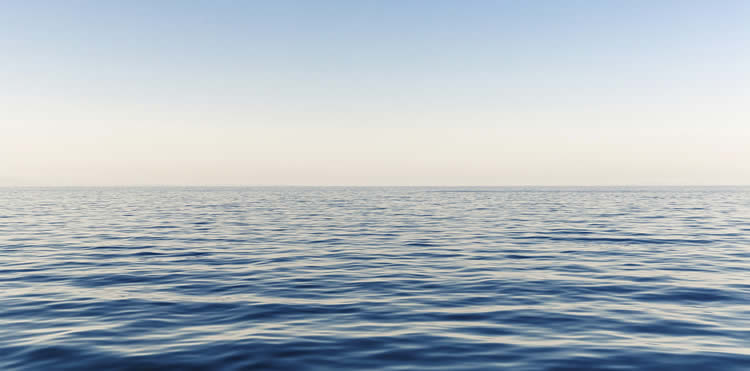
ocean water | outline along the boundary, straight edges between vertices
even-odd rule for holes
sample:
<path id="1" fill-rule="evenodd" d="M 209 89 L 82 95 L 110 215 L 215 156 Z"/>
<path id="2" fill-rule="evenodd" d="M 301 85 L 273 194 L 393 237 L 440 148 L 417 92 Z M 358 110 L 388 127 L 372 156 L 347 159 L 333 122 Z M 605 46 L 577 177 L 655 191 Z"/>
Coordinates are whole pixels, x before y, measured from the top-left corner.
<path id="1" fill-rule="evenodd" d="M 0 370 L 172 370 L 308 370 L 351 369 L 406 370 L 570 369 L 655 370 L 750 370 L 750 188 L 293 188 L 0 188 Z"/>

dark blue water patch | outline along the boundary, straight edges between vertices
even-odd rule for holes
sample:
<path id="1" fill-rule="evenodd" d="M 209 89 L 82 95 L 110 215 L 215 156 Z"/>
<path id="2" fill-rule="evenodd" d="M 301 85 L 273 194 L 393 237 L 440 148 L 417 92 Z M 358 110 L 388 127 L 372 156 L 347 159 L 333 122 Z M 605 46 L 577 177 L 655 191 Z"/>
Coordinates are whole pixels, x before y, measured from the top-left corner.
<path id="1" fill-rule="evenodd" d="M 415 241 L 417 242 L 411 242 L 406 244 L 406 246 L 419 247 L 435 247 L 438 245 L 432 244 L 434 243 Z"/>
<path id="2" fill-rule="evenodd" d="M 593 354 L 588 356 L 560 357 L 551 357 L 539 363 L 539 369 L 544 369 L 557 371 L 590 370 L 638 370 L 661 371 L 700 370 L 741 370 L 746 369 L 750 357 L 733 354 L 727 354 L 716 352 L 688 353 L 680 354 L 661 352 L 645 349 L 636 348 L 629 354 L 617 351 L 617 349 L 606 349 L 587 352 Z"/>
<path id="3" fill-rule="evenodd" d="M 181 227 L 173 225 L 155 225 L 151 226 L 147 226 L 144 228 L 149 229 L 177 229 L 181 228 Z"/>
<path id="4" fill-rule="evenodd" d="M 218 370 L 273 369 L 295 370 L 368 369 L 388 370 L 589 369 L 623 370 L 748 369 L 750 286 L 746 283 L 750 264 L 746 226 L 750 224 L 750 189 L 618 189 L 484 189 L 461 192 L 430 188 L 212 188 L 77 189 L 0 189 L 4 217 L 0 233 L 0 370 L 113 369 L 118 370 L 173 369 Z"/>
<path id="5" fill-rule="evenodd" d="M 603 274 L 598 276 L 598 278 L 603 279 L 609 280 L 630 281 L 642 283 L 649 283 L 666 282 L 674 280 L 671 276 L 665 275 L 652 275 L 648 276 L 630 275 L 615 275 Z M 644 287 L 643 285 L 638 287 Z"/>
<path id="6" fill-rule="evenodd" d="M 136 253 L 130 254 L 130 256 L 139 257 L 152 257 L 168 255 L 167 253 L 162 253 L 150 251 L 142 251 Z"/>
<path id="7" fill-rule="evenodd" d="M 90 367 L 98 369 L 131 370 L 180 369 L 193 370 L 211 370 L 217 365 L 233 365 L 225 369 L 307 369 L 314 370 L 337 369 L 401 369 L 400 365 L 418 364 L 431 369 L 450 370 L 480 370 L 489 368 L 511 368 L 523 370 L 545 369 L 556 370 L 602 369 L 607 370 L 663 370 L 714 369 L 717 363 L 727 370 L 744 370 L 749 358 L 732 354 L 709 352 L 694 354 L 675 354 L 635 348 L 626 354 L 616 348 L 594 347 L 581 349 L 574 355 L 567 355 L 564 347 L 539 347 L 523 351 L 510 344 L 487 344 L 450 341 L 436 336 L 421 336 L 402 340 L 393 347 L 390 339 L 312 339 L 280 343 L 266 343 L 247 341 L 228 343 L 216 343 L 187 350 L 135 356 L 126 356 L 108 352 L 87 353 L 76 348 L 59 346 L 7 352 L 25 362 L 16 365 L 38 368 L 76 369 Z M 435 344 L 434 349 L 425 352 L 420 345 L 426 342 Z M 331 357 L 330 354 L 355 354 L 352 358 Z M 461 368 L 450 365 L 462 364 Z"/>
<path id="8" fill-rule="evenodd" d="M 526 240 L 543 240 L 559 242 L 582 243 L 609 243 L 621 245 L 644 245 L 651 244 L 664 245 L 707 244 L 713 243 L 716 241 L 700 239 L 649 239 L 627 238 L 595 237 L 560 237 L 545 235 L 539 235 L 535 236 L 523 236 L 511 237 L 515 239 Z"/>
<path id="9" fill-rule="evenodd" d="M 567 265 L 562 265 L 556 268 L 558 270 L 564 272 L 588 273 L 596 273 L 601 272 L 601 270 L 593 267 L 594 266 L 590 266 L 579 264 L 565 264 Z"/>
<path id="10" fill-rule="evenodd" d="M 636 323 L 625 325 L 631 333 L 638 333 L 653 334 L 675 336 L 722 336 L 728 333 L 725 331 L 714 330 L 710 327 L 696 323 L 672 320 L 657 320 L 643 323 Z M 737 332 L 738 335 L 748 334 L 748 331 Z"/>
<path id="11" fill-rule="evenodd" d="M 111 273 L 72 278 L 70 284 L 75 286 L 86 287 L 96 287 L 120 285 L 133 285 L 137 284 L 150 285 L 156 285 L 167 284 L 175 282 L 179 282 L 185 279 L 189 279 L 190 275 L 181 273 L 177 274 L 172 273 L 166 274 L 162 273 L 141 272 L 129 274 L 115 274 Z"/>
<path id="12" fill-rule="evenodd" d="M 127 245 L 119 244 L 115 245 L 111 244 L 103 244 L 99 243 L 101 244 L 96 244 L 88 246 L 88 249 L 93 250 L 147 250 L 154 249 L 158 248 L 158 245 L 152 244 L 147 244 L 139 243 L 131 245 Z M 126 236 L 121 239 L 128 239 Z"/>
<path id="13" fill-rule="evenodd" d="M 686 287 L 670 288 L 664 288 L 656 292 L 652 292 L 640 294 L 635 297 L 639 300 L 650 302 L 654 302 L 658 301 L 662 302 L 695 303 L 701 303 L 722 302 L 744 304 L 750 304 L 750 292 L 740 290 L 722 289 L 724 290 L 706 288 Z"/>

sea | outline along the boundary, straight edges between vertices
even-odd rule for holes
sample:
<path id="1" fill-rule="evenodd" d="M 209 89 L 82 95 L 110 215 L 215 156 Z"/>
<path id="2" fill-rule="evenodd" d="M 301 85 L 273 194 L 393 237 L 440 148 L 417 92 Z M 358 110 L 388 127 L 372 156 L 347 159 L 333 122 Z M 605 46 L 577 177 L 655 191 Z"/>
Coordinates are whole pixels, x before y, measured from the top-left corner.
<path id="1" fill-rule="evenodd" d="M 103 187 L 99 188 L 0 188 L 0 370 L 685 370 L 750 370 L 750 187 Z"/>

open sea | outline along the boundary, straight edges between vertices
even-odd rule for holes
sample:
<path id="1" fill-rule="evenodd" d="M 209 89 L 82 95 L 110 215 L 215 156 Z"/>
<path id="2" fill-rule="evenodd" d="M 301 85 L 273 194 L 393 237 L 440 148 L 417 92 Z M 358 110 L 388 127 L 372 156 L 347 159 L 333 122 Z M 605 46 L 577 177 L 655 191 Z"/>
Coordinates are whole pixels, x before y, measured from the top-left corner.
<path id="1" fill-rule="evenodd" d="M 0 189 L 0 370 L 526 370 L 750 370 L 750 187 L 660 188 L 338 188 L 274 187 L 264 188 L 4 188 Z"/>

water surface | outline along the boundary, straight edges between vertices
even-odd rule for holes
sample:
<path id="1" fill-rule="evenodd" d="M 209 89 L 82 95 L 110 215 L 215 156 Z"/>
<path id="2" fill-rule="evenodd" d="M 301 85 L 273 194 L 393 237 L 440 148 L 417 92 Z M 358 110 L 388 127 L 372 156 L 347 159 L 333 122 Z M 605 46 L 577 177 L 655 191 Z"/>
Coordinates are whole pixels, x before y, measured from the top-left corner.
<path id="1" fill-rule="evenodd" d="M 750 188 L 711 188 L 0 188 L 0 370 L 106 369 L 273 369 L 306 370 L 349 369 L 415 370 L 554 369 L 683 370 L 688 369 L 750 370 Z"/>

